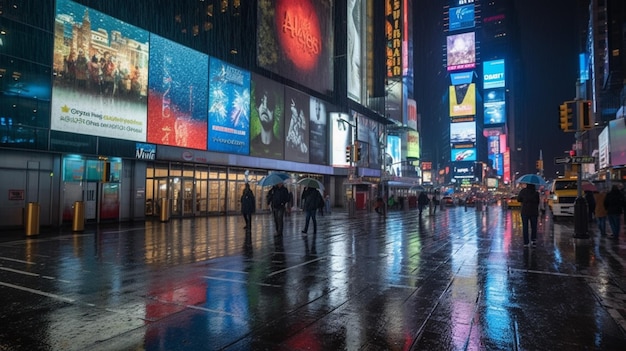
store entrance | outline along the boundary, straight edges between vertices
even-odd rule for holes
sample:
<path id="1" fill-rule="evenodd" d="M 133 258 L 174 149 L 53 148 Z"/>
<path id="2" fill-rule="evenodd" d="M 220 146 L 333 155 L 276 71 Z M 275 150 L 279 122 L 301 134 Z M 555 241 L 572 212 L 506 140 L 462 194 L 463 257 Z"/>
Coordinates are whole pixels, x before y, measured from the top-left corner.
<path id="1" fill-rule="evenodd" d="M 190 217 L 196 215 L 196 211 L 200 211 L 198 204 L 199 199 L 196 195 L 195 186 L 195 182 L 193 178 L 185 177 L 160 177 L 150 181 L 153 183 L 153 193 L 154 195 L 152 199 L 148 198 L 146 212 L 147 215 L 159 216 L 160 212 L 160 207 L 163 202 L 162 199 L 170 199 L 169 203 L 171 207 L 170 212 L 171 217 Z"/>

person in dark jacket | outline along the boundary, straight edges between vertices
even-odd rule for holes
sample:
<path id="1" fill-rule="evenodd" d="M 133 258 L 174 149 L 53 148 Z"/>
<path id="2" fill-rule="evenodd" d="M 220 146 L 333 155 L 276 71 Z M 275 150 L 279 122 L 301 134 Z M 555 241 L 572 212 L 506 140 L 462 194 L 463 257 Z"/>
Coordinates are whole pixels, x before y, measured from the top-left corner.
<path id="1" fill-rule="evenodd" d="M 276 235 L 281 236 L 283 235 L 284 216 L 285 212 L 285 207 L 289 201 L 289 192 L 283 183 L 278 183 L 278 185 L 273 189 L 273 193 L 271 197 L 271 203 L 276 229 Z"/>
<path id="2" fill-rule="evenodd" d="M 422 215 L 422 213 L 424 208 L 429 204 L 430 200 L 428 197 L 428 196 L 425 191 L 422 191 L 419 195 L 417 201 L 418 208 L 420 219 Z"/>
<path id="3" fill-rule="evenodd" d="M 246 224 L 244 228 L 250 230 L 251 228 L 251 221 L 252 215 L 255 211 L 255 197 L 248 183 L 246 183 L 241 197 L 241 211 L 244 218 Z"/>
<path id="4" fill-rule="evenodd" d="M 606 196 L 604 200 L 604 206 L 607 212 L 607 216 L 612 233 L 612 234 L 607 236 L 610 238 L 618 238 L 620 230 L 620 225 L 622 209 L 624 206 L 624 198 L 618 186 L 617 185 L 613 185 L 610 192 Z"/>
<path id="5" fill-rule="evenodd" d="M 585 191 L 585 195 L 584 196 L 588 206 L 588 221 L 589 223 L 593 222 L 596 204 L 593 192 L 591 191 Z"/>
<path id="6" fill-rule="evenodd" d="M 313 224 L 313 230 L 315 235 L 317 232 L 316 213 L 320 207 L 323 203 L 323 199 L 321 195 L 317 189 L 311 187 L 307 187 L 303 192 L 301 200 L 303 204 L 303 208 L 306 212 L 306 220 L 304 229 L 302 231 L 303 234 L 307 234 L 310 221 L 312 218 Z"/>
<path id="7" fill-rule="evenodd" d="M 527 184 L 525 188 L 520 191 L 517 198 L 521 205 L 521 214 L 524 246 L 528 247 L 531 241 L 533 246 L 536 246 L 537 229 L 537 225 L 539 210 L 540 197 L 538 192 L 537 192 L 534 184 Z M 530 227 L 530 242 L 529 239 L 529 225 Z"/>

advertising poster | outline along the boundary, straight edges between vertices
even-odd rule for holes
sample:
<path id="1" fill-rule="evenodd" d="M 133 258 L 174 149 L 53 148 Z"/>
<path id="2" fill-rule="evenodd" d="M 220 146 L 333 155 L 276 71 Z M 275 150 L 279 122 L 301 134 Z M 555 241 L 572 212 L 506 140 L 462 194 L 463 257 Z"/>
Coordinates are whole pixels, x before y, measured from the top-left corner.
<path id="1" fill-rule="evenodd" d="M 401 139 L 399 136 L 389 135 L 387 138 L 387 146 L 385 158 L 385 170 L 389 175 L 393 176 L 402 177 L 401 151 Z"/>
<path id="2" fill-rule="evenodd" d="M 53 68 L 54 72 L 51 111 L 51 130 L 98 136 L 105 135 L 112 138 L 136 141 L 145 141 L 147 132 L 147 87 L 149 47 L 148 32 L 68 0 L 58 0 L 56 10 L 56 28 L 54 36 Z"/>
<path id="3" fill-rule="evenodd" d="M 467 84 L 463 84 L 451 86 L 449 87 L 450 105 L 450 110 L 449 112 L 451 117 L 475 115 L 476 113 L 476 91 L 474 82 Z"/>
<path id="4" fill-rule="evenodd" d="M 310 97 L 309 108 L 310 106 L 310 120 L 309 143 L 310 147 L 309 158 L 309 162 L 315 164 L 327 164 L 328 152 L 326 135 L 327 137 L 327 107 L 324 102 L 314 97 Z"/>
<path id="5" fill-rule="evenodd" d="M 609 121 L 609 139 L 610 161 L 610 165 L 614 167 L 619 166 L 626 165 L 626 127 L 623 119 L 617 119 Z"/>
<path id="6" fill-rule="evenodd" d="M 309 120 L 310 106 L 309 108 L 310 96 L 290 88 L 285 88 L 285 110 L 286 115 L 285 122 L 286 129 L 285 142 L 285 160 L 308 163 L 310 150 L 309 140 Z"/>
<path id="7" fill-rule="evenodd" d="M 451 161 L 455 162 L 460 161 L 476 161 L 476 150 L 473 148 L 466 148 L 462 149 L 451 149 Z"/>
<path id="8" fill-rule="evenodd" d="M 367 154 L 363 150 L 361 154 L 362 159 L 359 165 L 371 168 L 378 168 L 380 165 L 380 150 L 378 141 L 379 123 L 356 112 L 351 112 L 355 118 L 353 119 L 358 121 L 358 134 L 357 139 L 361 143 L 367 143 L 369 150 Z M 364 159 L 365 155 L 368 155 L 368 159 Z"/>
<path id="9" fill-rule="evenodd" d="M 269 0 L 258 2 L 257 17 L 257 62 L 259 66 L 322 93 L 330 93 L 333 88 L 333 69 L 334 46 L 332 29 L 333 25 L 333 0 Z"/>
<path id="10" fill-rule="evenodd" d="M 449 9 L 449 30 L 452 31 L 470 28 L 473 28 L 475 25 L 475 15 L 474 4 L 466 5 L 465 6 L 453 7 Z"/>
<path id="11" fill-rule="evenodd" d="M 420 157 L 420 150 L 419 133 L 416 131 L 408 131 L 407 134 L 407 159 L 419 159 Z"/>
<path id="12" fill-rule="evenodd" d="M 348 78 L 347 83 L 348 97 L 357 102 L 361 103 L 362 85 L 365 60 L 363 56 L 364 38 L 360 33 L 367 33 L 363 29 L 364 11 L 363 7 L 364 1 L 360 0 L 348 0 L 347 7 L 347 76 Z"/>
<path id="13" fill-rule="evenodd" d="M 251 102 L 250 133 L 250 155 L 252 156 L 276 159 L 284 159 L 284 134 L 285 116 L 284 93 L 284 86 L 281 84 L 259 75 L 252 74 L 251 87 L 252 91 Z"/>
<path id="14" fill-rule="evenodd" d="M 459 123 L 450 123 L 450 141 L 453 148 L 474 148 L 476 141 L 476 122 L 461 122 Z"/>
<path id="15" fill-rule="evenodd" d="M 473 32 L 454 35 L 447 36 L 447 67 L 448 71 L 468 69 L 474 68 L 476 62 L 475 39 L 475 33 Z"/>
<path id="16" fill-rule="evenodd" d="M 494 89 L 484 89 L 484 101 L 483 105 L 484 109 L 484 125 L 502 124 L 506 122 L 506 115 L 505 92 L 505 88 L 498 88 Z"/>
<path id="17" fill-rule="evenodd" d="M 208 114 L 209 120 L 208 143 L 208 150 L 243 155 L 249 155 L 250 96 L 250 73 L 246 71 L 214 58 L 210 59 L 210 80 Z"/>
<path id="18" fill-rule="evenodd" d="M 351 165 L 346 158 L 346 148 L 352 143 L 352 128 L 349 122 L 350 117 L 349 114 L 332 112 L 329 114 L 330 122 L 330 136 L 329 141 L 331 145 L 330 164 L 334 167 L 347 167 Z"/>
<path id="19" fill-rule="evenodd" d="M 505 63 L 504 59 L 497 60 L 487 61 L 483 63 L 483 89 L 500 88 L 505 88 Z"/>
<path id="20" fill-rule="evenodd" d="M 207 145 L 207 116 L 206 112 L 208 95 L 208 56 L 153 34 L 150 38 L 150 55 L 148 102 L 148 130 L 147 141 L 151 143 L 206 150 Z"/>

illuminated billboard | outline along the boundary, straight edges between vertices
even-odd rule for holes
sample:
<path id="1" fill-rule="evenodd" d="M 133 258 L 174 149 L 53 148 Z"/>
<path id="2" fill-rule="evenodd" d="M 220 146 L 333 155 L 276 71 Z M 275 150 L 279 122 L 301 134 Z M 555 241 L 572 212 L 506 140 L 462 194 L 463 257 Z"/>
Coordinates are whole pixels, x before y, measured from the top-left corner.
<path id="1" fill-rule="evenodd" d="M 486 89 L 505 87 L 505 63 L 504 59 L 498 59 L 500 60 L 486 61 L 483 64 L 483 88 Z"/>
<path id="2" fill-rule="evenodd" d="M 147 129 L 147 87 L 149 44 L 149 33 L 143 30 L 68 0 L 57 0 L 54 39 L 53 68 L 54 72 L 51 108 L 51 123 L 49 127 L 53 130 L 98 136 L 106 135 L 113 138 L 137 141 L 146 141 Z"/>
<path id="3" fill-rule="evenodd" d="M 333 37 L 333 13 L 332 8 L 333 2 L 329 0 L 316 1 L 312 0 L 269 0 L 259 2 L 257 12 L 257 64 L 261 67 L 319 92 L 326 93 L 332 92 L 333 86 L 333 64 L 334 60 Z"/>
<path id="4" fill-rule="evenodd" d="M 209 121 L 208 140 L 208 150 L 236 154 L 249 155 L 250 95 L 250 73 L 220 60 L 211 57 L 210 61 L 208 117 Z"/>
<path id="5" fill-rule="evenodd" d="M 250 134 L 250 155 L 252 156 L 276 159 L 284 159 L 284 124 L 285 119 L 284 102 L 284 86 L 277 82 L 256 74 L 252 74 L 251 79 L 251 101 Z"/>
<path id="6" fill-rule="evenodd" d="M 476 122 L 461 122 L 459 123 L 450 123 L 450 141 L 452 148 L 474 148 L 476 144 Z"/>
<path id="7" fill-rule="evenodd" d="M 308 163 L 310 150 L 309 137 L 310 119 L 310 96 L 291 88 L 285 88 L 285 124 L 286 128 L 285 135 L 285 160 Z"/>
<path id="8" fill-rule="evenodd" d="M 363 83 L 365 74 L 365 64 L 364 50 L 366 43 L 364 34 L 365 16 L 366 10 L 364 6 L 366 2 L 361 0 L 351 0 L 347 2 L 347 68 L 347 87 L 348 97 L 355 101 L 360 103 L 362 100 Z"/>
<path id="9" fill-rule="evenodd" d="M 472 148 L 469 148 L 465 149 L 451 149 L 451 160 L 452 162 L 463 161 L 476 161 L 476 149 Z"/>
<path id="10" fill-rule="evenodd" d="M 385 169 L 391 176 L 395 176 L 402 177 L 401 142 L 401 137 L 393 135 L 389 135 L 387 138 L 387 145 L 385 159 Z"/>
<path id="11" fill-rule="evenodd" d="M 468 84 L 462 84 L 449 87 L 449 96 L 450 100 L 449 105 L 449 115 L 452 117 L 474 115 L 476 114 L 476 92 L 475 83 Z"/>
<path id="12" fill-rule="evenodd" d="M 379 132 L 380 127 L 379 123 L 369 118 L 354 111 L 352 111 L 353 120 L 357 121 L 358 125 L 358 131 L 357 140 L 363 145 L 367 145 L 368 149 L 366 153 L 362 147 L 361 154 L 361 159 L 357 165 L 372 168 L 377 168 L 380 164 Z"/>
<path id="13" fill-rule="evenodd" d="M 449 9 L 449 30 L 452 31 L 470 28 L 473 28 L 475 25 L 475 15 L 474 4 L 466 5 L 465 6 L 453 7 Z"/>
<path id="14" fill-rule="evenodd" d="M 315 164 L 327 164 L 328 156 L 328 150 L 326 137 L 328 125 L 327 120 L 328 119 L 327 106 L 322 100 L 314 97 L 310 97 L 309 106 L 309 114 L 310 118 L 309 129 L 309 162 Z"/>
<path id="15" fill-rule="evenodd" d="M 403 49 L 402 45 L 404 24 L 403 26 L 402 0 L 385 0 L 385 19 L 386 17 L 385 31 L 387 43 L 387 77 L 400 77 L 402 74 L 402 55 Z"/>
<path id="16" fill-rule="evenodd" d="M 506 113 L 505 92 L 505 88 L 497 88 L 495 89 L 488 89 L 484 90 L 484 100 L 483 104 L 484 110 L 484 125 L 489 125 L 502 124 L 506 122 Z"/>
<path id="17" fill-rule="evenodd" d="M 207 116 L 206 112 L 208 95 L 208 56 L 166 39 L 153 34 L 150 38 L 150 56 L 148 102 L 148 130 L 147 141 L 151 143 L 207 150 Z"/>
<path id="18" fill-rule="evenodd" d="M 419 133 L 416 131 L 408 131 L 407 134 L 407 159 L 419 159 L 420 157 L 420 152 Z"/>
<path id="19" fill-rule="evenodd" d="M 412 99 L 407 99 L 407 115 L 406 113 L 407 118 L 406 125 L 410 128 L 417 130 L 418 130 L 418 120 L 417 105 L 416 100 Z"/>
<path id="20" fill-rule="evenodd" d="M 343 113 L 329 112 L 330 126 L 329 130 L 330 134 L 329 143 L 330 141 L 330 164 L 334 167 L 347 167 L 351 165 L 346 158 L 346 148 L 351 145 L 353 134 L 350 119 L 350 115 Z"/>
<path id="21" fill-rule="evenodd" d="M 464 72 L 450 73 L 451 83 L 453 85 L 458 85 L 467 84 L 471 83 L 473 79 L 474 71 L 466 71 L 468 72 Z"/>
<path id="22" fill-rule="evenodd" d="M 450 71 L 461 70 L 474 68 L 476 62 L 475 39 L 475 35 L 475 32 L 465 33 L 447 36 L 447 70 Z"/>
<path id="23" fill-rule="evenodd" d="M 614 167 L 626 165 L 626 127 L 623 119 L 617 119 L 609 121 L 609 139 L 610 161 L 610 165 Z"/>

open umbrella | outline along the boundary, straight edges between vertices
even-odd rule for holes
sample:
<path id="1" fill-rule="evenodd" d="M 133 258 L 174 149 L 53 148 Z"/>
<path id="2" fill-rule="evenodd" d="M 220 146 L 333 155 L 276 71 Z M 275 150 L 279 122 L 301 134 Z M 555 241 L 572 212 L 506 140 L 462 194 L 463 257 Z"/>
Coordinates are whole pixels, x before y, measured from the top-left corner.
<path id="1" fill-rule="evenodd" d="M 272 186 L 281 183 L 290 178 L 289 174 L 280 172 L 275 172 L 277 173 L 271 173 L 259 180 L 258 185 L 262 186 L 263 187 L 268 186 Z"/>
<path id="2" fill-rule="evenodd" d="M 536 174 L 526 174 L 521 176 L 517 179 L 517 183 L 532 184 L 536 185 L 537 186 L 546 186 L 547 184 L 543 178 Z"/>
<path id="3" fill-rule="evenodd" d="M 589 182 L 583 182 L 582 185 L 582 190 L 586 192 L 586 191 L 597 192 L 598 192 L 598 190 L 596 186 L 593 183 Z"/>
<path id="4" fill-rule="evenodd" d="M 323 184 L 319 181 L 313 178 L 303 178 L 297 181 L 297 183 L 303 186 L 313 188 L 320 189 L 324 189 L 324 188 Z"/>

